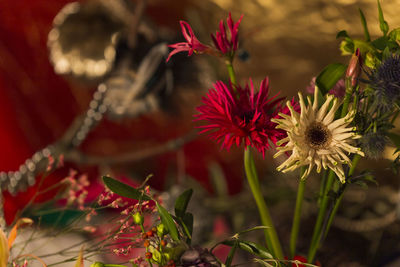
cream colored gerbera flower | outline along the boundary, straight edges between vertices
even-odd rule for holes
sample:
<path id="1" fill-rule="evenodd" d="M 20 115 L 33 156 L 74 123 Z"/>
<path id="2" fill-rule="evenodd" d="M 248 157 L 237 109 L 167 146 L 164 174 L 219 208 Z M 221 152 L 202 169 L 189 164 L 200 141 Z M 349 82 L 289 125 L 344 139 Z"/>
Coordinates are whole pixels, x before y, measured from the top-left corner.
<path id="1" fill-rule="evenodd" d="M 273 119 L 272 121 L 278 124 L 277 128 L 285 130 L 288 136 L 278 143 L 286 145 L 276 148 L 279 150 L 274 157 L 291 151 L 291 156 L 276 169 L 279 171 L 286 172 L 294 170 L 301 166 L 309 166 L 300 179 L 305 179 L 310 173 L 315 165 L 319 174 L 322 167 L 325 169 L 329 168 L 334 171 L 342 183 L 346 182 L 342 164 L 352 165 L 348 156 L 350 152 L 364 156 L 364 153 L 358 148 L 351 145 L 352 140 L 362 137 L 353 132 L 354 128 L 348 126 L 354 118 L 355 112 L 351 110 L 345 117 L 334 120 L 335 113 L 338 109 L 340 105 L 339 100 L 332 95 L 327 96 L 325 103 L 318 110 L 318 89 L 316 86 L 314 96 L 314 102 L 312 103 L 311 98 L 307 96 L 308 104 L 307 106 L 300 92 L 299 97 L 301 111 L 300 115 L 293 107 L 288 100 L 287 106 L 290 110 L 291 116 L 280 113 L 281 119 Z M 333 100 L 332 106 L 330 106 Z"/>

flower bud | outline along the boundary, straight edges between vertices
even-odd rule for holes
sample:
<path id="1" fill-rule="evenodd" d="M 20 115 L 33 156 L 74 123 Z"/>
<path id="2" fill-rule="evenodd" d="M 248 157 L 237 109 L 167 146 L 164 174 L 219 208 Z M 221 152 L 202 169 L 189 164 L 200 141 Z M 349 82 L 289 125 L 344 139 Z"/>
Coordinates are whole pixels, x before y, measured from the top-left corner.
<path id="1" fill-rule="evenodd" d="M 357 80 L 360 74 L 362 61 L 359 48 L 357 48 L 356 52 L 352 56 L 349 63 L 346 73 L 346 78 L 349 79 L 350 79 L 352 87 L 355 87 L 357 83 Z"/>
<path id="2" fill-rule="evenodd" d="M 93 263 L 89 266 L 92 267 L 104 267 L 104 264 L 100 262 L 94 262 L 96 263 Z"/>
<path id="3" fill-rule="evenodd" d="M 132 215 L 134 223 L 138 225 L 142 225 L 144 221 L 144 217 L 138 212 L 136 212 L 136 213 Z"/>
<path id="4" fill-rule="evenodd" d="M 165 226 L 161 223 L 158 225 L 157 226 L 157 235 L 160 237 L 162 237 L 168 233 L 168 231 Z"/>

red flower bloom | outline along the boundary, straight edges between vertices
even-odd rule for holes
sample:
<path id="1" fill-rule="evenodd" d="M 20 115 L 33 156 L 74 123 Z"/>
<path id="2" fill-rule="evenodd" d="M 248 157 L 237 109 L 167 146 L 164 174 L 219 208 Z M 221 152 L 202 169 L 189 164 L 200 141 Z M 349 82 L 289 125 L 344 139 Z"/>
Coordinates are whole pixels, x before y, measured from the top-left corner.
<path id="1" fill-rule="evenodd" d="M 221 20 L 219 26 L 220 30 L 219 32 L 217 31 L 215 35 L 211 35 L 211 37 L 213 41 L 215 46 L 221 53 L 225 54 L 229 53 L 230 54 L 236 51 L 238 46 L 238 29 L 241 21 L 243 17 L 243 14 L 240 18 L 235 24 L 233 21 L 231 15 L 231 13 L 229 13 L 229 17 L 227 19 L 227 23 L 230 33 L 230 40 L 229 40 L 223 20 Z"/>
<path id="2" fill-rule="evenodd" d="M 188 56 L 190 56 L 195 52 L 203 52 L 209 49 L 209 47 L 203 44 L 198 40 L 194 34 L 192 29 L 188 23 L 184 21 L 180 21 L 182 32 L 183 35 L 187 42 L 182 42 L 170 45 L 167 46 L 175 49 L 170 52 L 166 61 L 168 62 L 171 57 L 172 56 L 177 53 L 184 51 L 188 51 Z"/>
<path id="3" fill-rule="evenodd" d="M 275 99 L 276 96 L 268 98 L 269 87 L 267 77 L 261 83 L 259 92 L 255 93 L 252 81 L 250 78 L 250 88 L 247 84 L 244 89 L 238 86 L 235 91 L 231 85 L 228 86 L 219 80 L 203 99 L 203 105 L 196 109 L 201 113 L 195 116 L 198 120 L 205 120 L 209 124 L 199 127 L 204 129 L 199 133 L 210 132 L 211 138 L 222 144 L 222 148 L 229 150 L 234 143 L 239 147 L 243 141 L 245 147 L 250 146 L 254 147 L 265 156 L 265 151 L 270 148 L 269 140 L 275 144 L 287 135 L 280 129 L 275 129 L 276 123 L 271 122 L 271 118 L 277 116 L 279 112 L 283 111 L 282 106 L 278 104 L 283 98 Z"/>

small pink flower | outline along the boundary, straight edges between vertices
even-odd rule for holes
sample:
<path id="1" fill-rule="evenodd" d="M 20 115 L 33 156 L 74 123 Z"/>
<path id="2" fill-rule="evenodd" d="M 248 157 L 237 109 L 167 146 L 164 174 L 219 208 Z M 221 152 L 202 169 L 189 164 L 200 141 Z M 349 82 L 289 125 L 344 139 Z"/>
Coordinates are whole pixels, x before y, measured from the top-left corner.
<path id="1" fill-rule="evenodd" d="M 175 49 L 170 52 L 166 61 L 168 62 L 171 57 L 172 56 L 177 53 L 185 51 L 188 51 L 188 56 L 191 56 L 194 52 L 197 53 L 201 53 L 209 49 L 209 47 L 203 44 L 198 40 L 194 34 L 192 29 L 188 23 L 184 21 L 180 21 L 180 22 L 182 33 L 187 42 L 182 42 L 170 45 L 167 46 Z"/>
<path id="2" fill-rule="evenodd" d="M 268 94 L 269 90 L 268 80 L 266 77 L 261 83 L 259 92 L 255 92 L 251 78 L 249 87 L 247 84 L 245 88 L 236 87 L 236 92 L 231 84 L 228 86 L 219 80 L 203 99 L 203 105 L 196 109 L 201 113 L 196 115 L 197 119 L 207 122 L 207 124 L 199 127 L 204 129 L 199 133 L 209 132 L 211 138 L 222 144 L 221 147 L 229 150 L 231 146 L 235 144 L 239 147 L 243 142 L 246 148 L 252 146 L 265 156 L 265 152 L 270 148 L 270 141 L 274 144 L 286 136 L 282 130 L 275 128 L 276 123 L 271 122 L 271 118 L 274 118 L 282 108 L 280 104 L 282 98 L 276 99 L 276 96 L 269 98 Z"/>
<path id="3" fill-rule="evenodd" d="M 231 16 L 230 12 L 229 15 L 227 19 L 227 24 L 229 29 L 230 39 L 226 31 L 226 29 L 223 20 L 221 20 L 219 25 L 220 31 L 217 31 L 215 35 L 211 35 L 211 37 L 213 41 L 215 46 L 221 53 L 226 54 L 232 55 L 237 49 L 238 47 L 238 32 L 239 26 L 243 17 L 243 14 L 240 18 L 235 24 L 233 21 Z"/>

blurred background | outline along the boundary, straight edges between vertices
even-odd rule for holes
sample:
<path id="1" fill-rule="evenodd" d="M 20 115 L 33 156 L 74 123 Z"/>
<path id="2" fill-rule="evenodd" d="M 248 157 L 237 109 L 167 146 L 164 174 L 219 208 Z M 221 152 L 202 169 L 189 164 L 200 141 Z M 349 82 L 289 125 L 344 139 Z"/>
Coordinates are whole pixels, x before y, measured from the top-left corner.
<path id="1" fill-rule="evenodd" d="M 217 79 L 227 80 L 225 69 L 218 59 L 202 56 L 187 57 L 185 52 L 174 57 L 165 65 L 165 44 L 182 41 L 178 20 L 187 20 L 202 43 L 210 43 L 209 34 L 215 32 L 219 21 L 231 11 L 234 21 L 244 14 L 240 30 L 240 47 L 234 64 L 240 83 L 246 83 L 250 77 L 258 84 L 265 76 L 269 76 L 272 92 L 291 98 L 298 91 L 303 91 L 326 64 L 337 62 L 348 63 L 349 57 L 340 56 L 339 41 L 335 39 L 337 32 L 345 29 L 353 38 L 363 38 L 358 8 L 362 9 L 366 17 L 372 38 L 379 33 L 377 5 L 375 0 L 313 0 L 305 1 L 283 0 L 254 0 L 240 1 L 228 0 L 200 1 L 148 0 L 144 7 L 143 1 L 125 0 L 90 0 L 75 2 L 64 0 L 22 0 L 16 1 L 2 0 L 0 7 L 0 171 L 18 171 L 36 152 L 53 144 L 49 149 L 54 156 L 64 155 L 64 166 L 49 176 L 45 183 L 48 187 L 65 177 L 71 167 L 88 175 L 94 185 L 103 173 L 139 184 L 149 173 L 155 174 L 148 184 L 165 193 L 166 202 L 184 188 L 191 186 L 196 188 L 199 201 L 191 207 L 202 215 L 205 226 L 221 219 L 232 233 L 241 228 L 257 224 L 257 216 L 243 181 L 242 158 L 240 149 L 220 151 L 218 145 L 204 136 L 198 136 L 193 116 L 201 98 Z M 368 191 L 360 188 L 349 189 L 348 203 L 339 215 L 334 228 L 321 252 L 321 261 L 330 266 L 397 266 L 395 262 L 400 255 L 399 237 L 400 229 L 397 219 L 398 177 L 390 172 L 388 159 L 383 159 L 378 162 L 363 162 L 376 173 L 379 186 L 371 185 Z M 288 240 L 298 174 L 282 176 L 274 171 L 277 163 L 267 154 L 266 159 L 258 158 L 258 164 L 263 174 L 266 197 L 273 205 L 272 212 L 283 240 Z M 3 191 L 6 222 L 11 223 L 17 213 L 29 202 L 38 185 L 31 187 L 21 185 L 15 194 Z M 400 26 L 400 2 L 396 0 L 384 0 L 381 6 L 391 29 Z M 304 225 L 311 224 L 300 239 L 300 249 L 306 252 L 313 225 L 315 206 L 305 206 Z M 318 182 L 311 178 L 306 194 L 312 200 L 318 190 Z M 199 226 L 199 243 L 215 238 L 202 234 L 207 231 Z M 51 192 L 35 199 L 39 204 L 52 196 Z M 112 105 L 106 112 L 99 108 L 103 103 Z M 35 176 L 40 174 L 40 163 L 31 173 Z M 149 67 L 142 62 L 154 62 Z M 387 149 L 389 158 L 393 150 Z"/>

